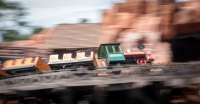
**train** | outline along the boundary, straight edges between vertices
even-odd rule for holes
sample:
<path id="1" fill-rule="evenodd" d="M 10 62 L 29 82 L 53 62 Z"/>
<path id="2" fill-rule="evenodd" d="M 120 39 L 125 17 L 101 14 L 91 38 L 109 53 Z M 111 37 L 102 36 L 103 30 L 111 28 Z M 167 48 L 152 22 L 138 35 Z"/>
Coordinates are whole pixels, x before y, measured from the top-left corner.
<path id="1" fill-rule="evenodd" d="M 59 55 L 57 54 L 51 54 L 49 57 L 48 62 L 45 61 L 39 57 L 37 57 L 33 58 L 33 57 L 17 59 L 10 60 L 6 60 L 2 65 L 0 72 L 1 77 L 2 76 L 9 76 L 18 74 L 22 73 L 43 72 L 48 72 L 54 70 L 66 69 L 71 70 L 77 70 L 83 68 L 87 69 L 88 70 L 94 70 L 98 68 L 99 67 L 103 67 L 105 68 L 122 65 L 130 65 L 134 64 L 141 65 L 145 65 L 149 63 L 151 64 L 154 60 L 154 59 L 150 52 L 144 50 L 144 45 L 142 45 L 138 46 L 139 50 L 139 51 L 136 52 L 129 49 L 126 52 L 122 50 L 122 47 L 120 43 L 109 43 L 107 44 L 100 44 L 96 53 L 93 51 L 89 52 L 91 53 L 87 57 L 85 52 L 81 50 L 76 52 L 76 56 L 72 58 L 72 53 L 64 53 L 62 59 L 59 59 Z M 98 64 L 100 61 L 101 65 Z"/>

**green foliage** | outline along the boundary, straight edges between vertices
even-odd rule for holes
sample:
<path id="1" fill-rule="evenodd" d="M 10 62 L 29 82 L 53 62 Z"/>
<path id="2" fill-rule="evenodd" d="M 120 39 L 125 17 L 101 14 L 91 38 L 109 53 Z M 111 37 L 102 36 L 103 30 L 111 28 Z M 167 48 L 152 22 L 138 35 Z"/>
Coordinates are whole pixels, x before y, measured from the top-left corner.
<path id="1" fill-rule="evenodd" d="M 19 21 L 18 24 L 20 26 L 26 26 L 27 24 L 27 22 L 23 21 Z"/>
<path id="2" fill-rule="evenodd" d="M 0 9 L 18 9 L 20 7 L 18 6 L 19 4 L 15 2 L 7 2 L 4 0 L 0 0 Z"/>
<path id="3" fill-rule="evenodd" d="M 30 36 L 28 35 L 20 35 L 18 36 L 10 35 L 2 38 L 4 38 L 4 41 L 8 41 L 6 42 L 11 41 L 24 40 L 28 40 Z"/>
<path id="4" fill-rule="evenodd" d="M 0 11 L 1 17 L 0 19 L 5 19 L 5 17 L 7 21 L 13 20 L 13 19 L 17 21 L 21 19 L 22 18 L 18 18 L 21 17 L 25 16 L 26 12 L 25 13 L 25 8 L 23 8 L 21 4 L 18 2 L 9 2 L 5 0 L 0 0 Z M 9 15 L 9 19 L 8 17 Z"/>
<path id="5" fill-rule="evenodd" d="M 15 30 L 8 30 L 2 34 L 4 41 L 10 41 L 21 40 L 25 40 L 29 39 L 29 35 L 19 35 L 19 32 Z"/>
<path id="6" fill-rule="evenodd" d="M 29 29 L 29 30 L 32 29 L 32 33 L 30 34 L 36 34 L 40 33 L 43 29 L 42 27 L 30 26 L 29 26 L 28 22 L 24 21 L 23 19 L 23 17 L 28 14 L 24 11 L 27 10 L 19 3 L 21 2 L 14 1 L 0 0 L 0 35 L 2 35 L 3 41 L 8 41 L 23 40 L 27 40 L 32 35 L 22 35 L 20 32 L 20 30 Z"/>
<path id="7" fill-rule="evenodd" d="M 28 40 L 30 36 L 31 35 L 19 35 L 17 38 L 17 40 Z"/>
<path id="8" fill-rule="evenodd" d="M 8 30 L 6 31 L 2 34 L 4 41 L 11 41 L 16 39 L 16 37 L 20 34 L 15 30 Z"/>
<path id="9" fill-rule="evenodd" d="M 87 23 L 89 20 L 85 18 L 81 18 L 83 19 L 80 19 L 80 23 Z"/>
<path id="10" fill-rule="evenodd" d="M 25 8 L 18 2 L 4 0 L 0 0 L 0 24 L 1 22 L 0 29 L 0 34 L 4 37 L 2 37 L 4 41 L 11 41 L 15 40 L 28 39 L 27 36 L 22 35 L 21 37 L 19 30 L 20 31 L 19 29 L 24 29 L 28 27 L 28 23 L 25 21 L 23 21 L 23 17 L 28 13 L 25 12 Z"/>
<path id="11" fill-rule="evenodd" d="M 40 27 L 36 27 L 34 28 L 33 29 L 32 34 L 37 34 L 41 32 L 44 28 Z"/>

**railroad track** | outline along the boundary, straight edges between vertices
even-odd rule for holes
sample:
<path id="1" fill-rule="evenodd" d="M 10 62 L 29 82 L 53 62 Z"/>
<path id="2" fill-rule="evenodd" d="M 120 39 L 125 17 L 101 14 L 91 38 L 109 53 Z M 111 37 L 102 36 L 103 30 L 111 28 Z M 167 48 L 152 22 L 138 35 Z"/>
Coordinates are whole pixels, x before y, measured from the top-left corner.
<path id="1" fill-rule="evenodd" d="M 173 63 L 165 65 L 150 65 L 140 66 L 136 65 L 126 66 L 115 66 L 110 69 L 104 68 L 106 67 L 99 68 L 95 70 L 90 70 L 90 71 L 83 68 L 75 71 L 69 71 L 70 69 L 55 70 L 53 71 L 41 73 L 29 74 L 21 76 L 12 76 L 8 78 L 1 79 L 0 82 L 0 93 L 8 93 L 12 92 L 16 90 L 35 90 L 42 89 L 55 88 L 73 86 L 89 86 L 110 85 L 115 84 L 130 83 L 124 88 L 128 88 L 141 87 L 147 85 L 152 82 L 155 81 L 159 81 L 163 82 L 168 86 L 181 87 L 186 86 L 192 84 L 196 84 L 200 83 L 200 62 L 192 62 L 190 63 Z"/>

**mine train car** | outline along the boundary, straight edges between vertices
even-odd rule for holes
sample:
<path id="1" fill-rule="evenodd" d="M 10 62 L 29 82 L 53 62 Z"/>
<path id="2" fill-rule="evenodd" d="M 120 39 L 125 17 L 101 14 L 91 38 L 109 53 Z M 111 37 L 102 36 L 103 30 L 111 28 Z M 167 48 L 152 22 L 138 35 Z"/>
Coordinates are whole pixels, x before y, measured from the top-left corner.
<path id="1" fill-rule="evenodd" d="M 29 73 L 41 72 L 50 71 L 51 69 L 49 65 L 44 61 L 40 58 L 38 57 L 32 58 L 34 57 L 31 57 L 27 58 L 23 58 L 19 59 L 7 60 L 3 63 L 0 71 L 0 75 L 2 76 L 6 76 L 15 75 L 28 73 L 31 74 Z"/>
<path id="2" fill-rule="evenodd" d="M 75 56 L 70 53 L 64 53 L 62 59 L 60 59 L 58 54 L 51 54 L 47 63 L 38 57 L 34 58 L 25 58 L 21 59 L 7 60 L 4 62 L 0 71 L 0 75 L 5 76 L 13 75 L 20 73 L 29 72 L 27 73 L 34 72 L 44 72 L 54 70 L 64 69 L 73 70 L 77 70 L 83 68 L 90 70 L 93 70 L 98 67 L 104 67 L 109 67 L 117 65 L 126 65 L 133 64 L 144 65 L 148 63 L 150 63 L 154 60 L 150 53 L 148 51 L 144 51 L 143 49 L 144 47 L 139 46 L 140 50 L 141 51 L 135 52 L 133 52 L 130 50 L 126 52 L 123 52 L 120 43 L 114 43 L 110 44 L 101 44 L 96 55 L 92 50 L 89 55 L 87 54 L 83 51 L 77 51 Z M 101 66 L 98 63 L 100 59 Z"/>

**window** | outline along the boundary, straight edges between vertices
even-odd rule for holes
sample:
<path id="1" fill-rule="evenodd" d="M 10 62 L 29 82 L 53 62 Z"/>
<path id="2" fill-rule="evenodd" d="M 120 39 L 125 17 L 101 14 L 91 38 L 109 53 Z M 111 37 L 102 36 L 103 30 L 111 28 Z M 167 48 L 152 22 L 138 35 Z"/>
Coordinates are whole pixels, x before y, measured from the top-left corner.
<path id="1" fill-rule="evenodd" d="M 110 45 L 105 47 L 107 48 L 109 53 L 112 53 L 121 52 L 120 46 L 118 45 Z"/>
<path id="2" fill-rule="evenodd" d="M 108 46 L 107 47 L 109 52 L 114 52 L 111 45 L 110 45 Z"/>
<path id="3" fill-rule="evenodd" d="M 120 47 L 118 46 L 114 46 L 116 52 L 120 52 Z"/>

